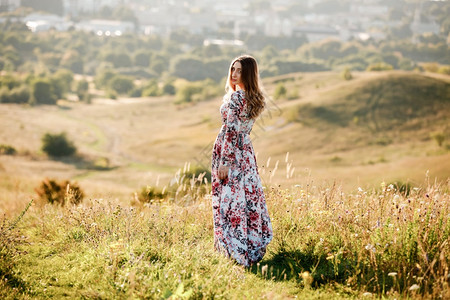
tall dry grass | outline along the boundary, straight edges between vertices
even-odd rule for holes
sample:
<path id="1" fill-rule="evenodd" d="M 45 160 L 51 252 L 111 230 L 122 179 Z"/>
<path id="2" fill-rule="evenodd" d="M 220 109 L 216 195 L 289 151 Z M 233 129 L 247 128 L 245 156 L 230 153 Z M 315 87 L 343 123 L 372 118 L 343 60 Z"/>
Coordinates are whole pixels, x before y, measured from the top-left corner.
<path id="1" fill-rule="evenodd" d="M 16 249 L 20 255 L 9 256 L 7 266 L 2 265 L 1 284 L 4 295 L 16 298 L 77 297 L 94 298 L 179 298 L 194 299 L 205 298 L 236 299 L 285 298 L 297 296 L 302 298 L 319 297 L 340 299 L 367 296 L 393 298 L 449 298 L 449 257 L 450 211 L 449 182 L 435 182 L 427 178 L 422 185 L 414 186 L 380 183 L 379 187 L 369 190 L 361 188 L 348 193 L 336 184 L 317 184 L 310 176 L 291 188 L 283 189 L 269 182 L 264 186 L 275 235 L 264 260 L 251 268 L 242 268 L 213 250 L 213 227 L 208 184 L 203 174 L 184 180 L 183 176 L 190 168 L 184 170 L 176 173 L 174 186 L 168 198 L 146 203 L 134 201 L 134 205 L 125 205 L 117 200 L 105 199 L 88 200 L 77 206 L 34 205 L 8 232 L 12 233 L 19 229 L 27 243 L 12 243 L 10 249 Z M 279 163 L 267 163 L 266 176 L 282 170 L 288 178 L 294 173 L 287 154 L 285 171 Z M 12 274 L 20 286 L 13 286 L 5 275 L 5 270 Z"/>

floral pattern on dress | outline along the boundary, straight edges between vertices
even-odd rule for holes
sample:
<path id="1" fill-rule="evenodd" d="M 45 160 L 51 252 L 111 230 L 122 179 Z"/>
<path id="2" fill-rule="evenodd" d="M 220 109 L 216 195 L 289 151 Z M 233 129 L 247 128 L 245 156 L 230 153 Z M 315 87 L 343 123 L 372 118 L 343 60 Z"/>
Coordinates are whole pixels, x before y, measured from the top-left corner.
<path id="1" fill-rule="evenodd" d="M 228 101 L 224 102 L 220 109 L 222 120 L 222 126 L 214 144 L 212 156 L 212 202 L 214 226 L 214 245 L 217 250 L 232 258 L 242 265 L 249 266 L 261 260 L 265 253 L 267 246 L 273 238 L 273 231 L 266 204 L 262 185 L 252 144 L 249 135 L 255 121 L 247 116 L 246 107 L 245 91 L 240 90 L 233 93 Z M 218 176 L 218 168 L 221 163 L 229 167 L 228 179 L 220 180 Z"/>

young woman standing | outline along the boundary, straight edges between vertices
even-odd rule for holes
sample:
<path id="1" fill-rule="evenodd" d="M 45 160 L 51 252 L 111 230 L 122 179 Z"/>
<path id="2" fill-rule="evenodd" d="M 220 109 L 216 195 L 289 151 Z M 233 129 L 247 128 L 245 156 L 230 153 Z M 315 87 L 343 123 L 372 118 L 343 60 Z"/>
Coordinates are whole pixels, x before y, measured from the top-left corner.
<path id="1" fill-rule="evenodd" d="M 214 144 L 212 158 L 212 201 L 214 224 L 214 245 L 217 250 L 232 258 L 238 263 L 245 266 L 249 266 L 261 260 L 266 252 L 266 248 L 273 237 L 272 227 L 267 208 L 250 135 L 255 120 L 261 113 L 266 105 L 260 86 L 257 62 L 252 56 L 244 55 L 234 59 L 231 63 L 225 89 L 227 93 L 220 108 L 222 119 L 222 126 Z"/>

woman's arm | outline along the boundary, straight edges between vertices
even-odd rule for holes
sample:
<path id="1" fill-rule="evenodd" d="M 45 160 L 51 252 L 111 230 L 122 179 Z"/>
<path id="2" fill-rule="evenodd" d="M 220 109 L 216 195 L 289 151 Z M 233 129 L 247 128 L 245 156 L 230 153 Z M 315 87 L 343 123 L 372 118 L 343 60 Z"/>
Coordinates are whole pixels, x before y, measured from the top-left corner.
<path id="1" fill-rule="evenodd" d="M 241 113 L 243 105 L 243 101 L 242 96 L 240 92 L 234 92 L 231 96 L 227 117 L 225 135 L 224 139 L 224 143 L 222 147 L 221 157 L 219 169 L 219 179 L 225 179 L 220 177 L 221 173 L 225 173 L 227 178 L 228 173 L 228 169 L 225 170 L 222 166 L 229 168 L 237 163 L 236 158 L 235 152 L 238 146 L 238 134 L 240 126 L 240 122 L 239 115 Z"/>

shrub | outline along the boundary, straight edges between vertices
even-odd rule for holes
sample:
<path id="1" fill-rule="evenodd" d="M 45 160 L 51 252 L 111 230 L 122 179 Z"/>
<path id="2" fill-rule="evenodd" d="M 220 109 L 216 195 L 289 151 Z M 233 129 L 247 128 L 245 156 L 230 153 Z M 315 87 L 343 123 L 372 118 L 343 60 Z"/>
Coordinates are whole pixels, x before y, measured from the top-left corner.
<path id="1" fill-rule="evenodd" d="M 154 97 L 160 95 L 160 93 L 157 81 L 153 80 L 151 80 L 143 87 L 142 92 L 142 96 L 145 97 Z"/>
<path id="2" fill-rule="evenodd" d="M 22 86 L 12 89 L 10 93 L 10 98 L 12 103 L 20 103 L 18 104 L 24 103 L 28 103 L 30 100 L 30 90 L 28 86 L 22 85 Z"/>
<path id="3" fill-rule="evenodd" d="M 75 91 L 79 100 L 85 100 L 87 96 L 85 95 L 88 95 L 89 85 L 88 81 L 84 79 L 77 81 L 75 87 Z"/>
<path id="4" fill-rule="evenodd" d="M 17 153 L 16 149 L 13 147 L 9 145 L 0 144 L 0 155 L 13 155 Z"/>
<path id="5" fill-rule="evenodd" d="M 65 132 L 58 134 L 54 134 L 46 133 L 42 138 L 42 144 L 43 142 L 42 149 L 43 151 L 50 156 L 58 157 L 65 156 L 70 156 L 76 153 L 76 148 L 72 142 L 68 140 Z"/>
<path id="6" fill-rule="evenodd" d="M 349 80 L 353 79 L 353 77 L 351 73 L 349 68 L 345 68 L 345 70 L 343 71 L 341 75 L 344 80 Z"/>
<path id="7" fill-rule="evenodd" d="M 50 78 L 50 82 L 52 83 L 57 98 L 62 98 L 71 90 L 71 86 L 74 78 L 72 71 L 65 69 L 60 69 Z"/>
<path id="8" fill-rule="evenodd" d="M 194 83 L 190 83 L 183 86 L 177 90 L 176 95 L 176 102 L 177 104 L 194 102 L 193 101 L 193 95 L 201 93 L 202 89 L 203 88 L 199 85 Z"/>
<path id="9" fill-rule="evenodd" d="M 174 95 L 176 94 L 176 90 L 174 85 L 172 83 L 168 82 L 163 85 L 162 90 L 163 94 L 168 95 Z"/>
<path id="10" fill-rule="evenodd" d="M 131 97 L 137 98 L 142 96 L 143 92 L 142 87 L 135 87 L 127 94 Z"/>
<path id="11" fill-rule="evenodd" d="M 287 91 L 286 87 L 282 83 L 278 83 L 278 84 L 275 89 L 274 94 L 274 99 L 277 100 L 281 99 L 286 97 Z"/>
<path id="12" fill-rule="evenodd" d="M 32 97 L 35 103 L 40 104 L 56 104 L 56 97 L 53 91 L 52 85 L 49 81 L 48 79 L 38 78 L 32 82 L 31 87 L 32 93 Z"/>
<path id="13" fill-rule="evenodd" d="M 156 200 L 159 200 L 164 199 L 164 195 L 162 191 L 158 190 L 154 187 L 148 186 L 141 188 L 140 192 L 135 194 L 140 203 L 152 203 Z"/>
<path id="14" fill-rule="evenodd" d="M 440 148 L 442 146 L 444 141 L 445 141 L 445 136 L 444 132 L 434 132 L 430 134 L 430 137 L 434 139 L 437 143 Z"/>
<path id="15" fill-rule="evenodd" d="M 439 68 L 437 72 L 441 74 L 450 75 L 450 66 L 443 66 L 439 67 Z"/>
<path id="16" fill-rule="evenodd" d="M 94 81 L 97 88 L 103 88 L 107 87 L 109 82 L 112 78 L 116 76 L 116 73 L 113 71 L 109 69 L 105 69 L 97 71 L 97 75 L 95 77 Z"/>
<path id="17" fill-rule="evenodd" d="M 24 103 L 28 103 L 30 99 L 30 92 L 28 87 L 24 85 L 22 85 L 22 86 L 14 88 L 10 90 L 7 89 L 9 88 L 3 87 L 0 90 L 0 103 L 17 103 L 19 104 Z"/>
<path id="18" fill-rule="evenodd" d="M 384 71 L 393 70 L 393 66 L 389 64 L 380 62 L 381 63 L 375 63 L 371 64 L 367 67 L 367 71 Z"/>
<path id="19" fill-rule="evenodd" d="M 126 94 L 130 92 L 134 87 L 134 84 L 132 79 L 128 77 L 120 75 L 117 75 L 112 78 L 111 79 L 108 83 L 109 88 L 113 90 L 119 94 Z"/>
<path id="20" fill-rule="evenodd" d="M 40 200 L 45 203 L 56 204 L 63 206 L 67 203 L 75 205 L 81 203 L 84 197 L 84 193 L 81 188 L 77 183 L 72 183 L 68 180 L 64 180 L 59 182 L 55 180 L 51 179 L 44 179 L 41 183 L 35 190 L 38 195 Z"/>

